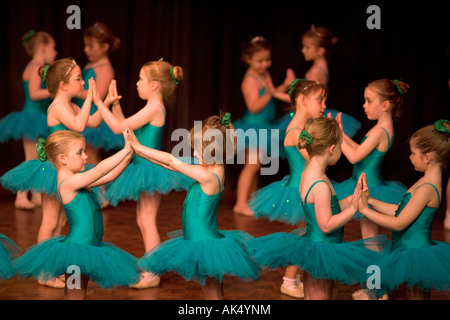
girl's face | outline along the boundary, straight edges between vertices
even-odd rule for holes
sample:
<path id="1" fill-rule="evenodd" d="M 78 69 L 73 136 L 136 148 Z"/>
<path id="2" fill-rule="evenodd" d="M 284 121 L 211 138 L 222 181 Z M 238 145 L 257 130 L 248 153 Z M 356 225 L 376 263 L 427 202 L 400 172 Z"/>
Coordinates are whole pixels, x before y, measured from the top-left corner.
<path id="1" fill-rule="evenodd" d="M 305 61 L 312 61 L 319 57 L 323 55 L 320 49 L 317 45 L 315 40 L 309 37 L 303 37 L 302 42 L 302 49 L 301 51 L 304 56 Z"/>
<path id="2" fill-rule="evenodd" d="M 365 90 L 364 96 L 365 102 L 363 106 L 364 109 L 368 119 L 371 120 L 378 120 L 383 112 L 382 106 L 383 102 L 380 100 L 379 96 L 375 90 L 368 86 Z"/>
<path id="3" fill-rule="evenodd" d="M 153 81 L 150 77 L 147 72 L 145 72 L 144 68 L 141 68 L 138 81 L 136 84 L 139 97 L 144 100 L 148 100 L 150 98 L 152 91 L 151 85 Z"/>
<path id="4" fill-rule="evenodd" d="M 262 50 L 254 53 L 250 59 L 249 57 L 246 61 L 249 66 L 249 70 L 250 69 L 254 72 L 260 75 L 265 75 L 266 71 L 270 68 L 272 63 L 271 58 L 271 54 L 270 50 Z"/>
<path id="5" fill-rule="evenodd" d="M 51 38 L 47 44 L 44 44 L 42 48 L 43 48 L 44 58 L 45 64 L 52 64 L 54 61 L 57 55 L 57 51 L 55 49 L 55 42 L 53 38 Z"/>
<path id="6" fill-rule="evenodd" d="M 97 38 L 86 36 L 85 35 L 83 39 L 84 41 L 84 51 L 86 55 L 86 56 L 90 62 L 96 62 L 100 60 L 102 58 L 107 55 L 107 52 L 109 48 L 109 45 L 105 43 L 100 43 Z"/>
<path id="7" fill-rule="evenodd" d="M 77 139 L 70 144 L 68 151 L 64 154 L 66 167 L 75 173 L 84 171 L 85 169 L 87 158 L 88 158 L 85 152 L 86 148 L 86 144 L 84 139 Z"/>
<path id="8" fill-rule="evenodd" d="M 75 96 L 79 96 L 83 92 L 85 83 L 82 77 L 81 70 L 81 69 L 77 64 L 70 73 L 70 77 L 68 81 L 68 90 L 71 95 Z"/>
<path id="9" fill-rule="evenodd" d="M 326 109 L 326 105 L 325 103 L 327 98 L 324 96 L 324 92 L 321 90 L 307 96 L 301 95 L 297 98 L 297 106 L 303 102 L 301 102 L 302 100 L 305 105 L 308 119 L 318 118 L 324 115 L 325 109 Z"/>
<path id="10" fill-rule="evenodd" d="M 425 155 L 418 149 L 414 145 L 413 141 L 410 141 L 410 147 L 411 153 L 409 158 L 416 171 L 423 172 L 424 172 L 426 168 L 426 164 L 424 160 Z"/>

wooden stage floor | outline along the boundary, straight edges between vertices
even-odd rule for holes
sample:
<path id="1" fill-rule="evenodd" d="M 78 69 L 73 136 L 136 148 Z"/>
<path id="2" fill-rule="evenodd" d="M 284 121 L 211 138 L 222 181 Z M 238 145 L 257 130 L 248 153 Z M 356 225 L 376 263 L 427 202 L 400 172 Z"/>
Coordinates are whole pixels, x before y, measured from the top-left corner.
<path id="1" fill-rule="evenodd" d="M 174 273 L 170 272 L 162 276 L 160 287 L 142 290 L 127 288 L 103 289 L 93 282 L 89 283 L 87 295 L 88 300 L 203 300 L 203 294 L 198 284 L 194 282 L 188 282 Z M 31 210 L 19 210 L 14 207 L 14 194 L 0 188 L 0 232 L 15 241 L 21 248 L 25 249 L 35 243 L 40 222 L 41 214 L 41 207 Z M 141 257 L 144 253 L 143 245 L 135 218 L 135 202 L 122 202 L 116 207 L 109 207 L 103 210 L 104 220 L 104 241 L 112 242 L 137 257 Z M 245 282 L 233 277 L 224 277 L 224 286 L 225 300 L 296 300 L 280 293 L 279 289 L 285 270 L 280 268 L 272 271 L 265 271 L 259 280 L 252 282 Z M 220 229 L 237 229 L 246 231 L 255 237 L 281 231 L 290 231 L 295 228 L 278 222 L 270 222 L 265 219 L 258 219 L 237 215 L 231 211 L 236 197 L 234 191 L 224 191 L 223 197 L 219 207 L 218 220 Z M 38 285 L 34 279 L 14 278 L 0 282 L 0 300 L 61 300 L 63 295 L 63 289 L 55 289 Z M 185 192 L 177 193 L 173 192 L 163 197 L 158 217 L 158 225 L 162 241 L 169 239 L 167 233 L 181 228 L 181 211 Z M 433 238 L 442 241 L 450 241 L 450 232 L 444 231 L 442 222 L 445 202 L 443 202 L 435 220 L 433 228 Z M 349 287 L 336 282 L 334 289 L 333 300 L 352 300 L 351 294 L 360 288 L 356 286 Z M 351 222 L 346 225 L 344 240 L 348 241 L 360 239 L 359 223 Z M 450 293 L 432 292 L 431 300 L 450 300 Z M 390 296 L 391 300 L 403 299 L 403 293 L 397 292 Z M 63 232 L 68 232 L 66 227 Z"/>

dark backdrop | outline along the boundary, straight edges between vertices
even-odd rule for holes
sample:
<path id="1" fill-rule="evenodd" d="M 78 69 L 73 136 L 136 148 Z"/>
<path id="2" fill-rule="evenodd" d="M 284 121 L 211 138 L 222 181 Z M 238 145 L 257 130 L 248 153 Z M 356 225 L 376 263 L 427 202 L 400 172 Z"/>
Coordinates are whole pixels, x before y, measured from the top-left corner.
<path id="1" fill-rule="evenodd" d="M 21 36 L 31 29 L 47 31 L 55 37 L 59 58 L 73 56 L 82 67 L 87 63 L 83 50 L 82 34 L 84 29 L 97 21 L 107 23 L 122 41 L 121 47 L 109 56 L 115 69 L 125 115 L 132 115 L 145 104 L 137 95 L 135 86 L 140 68 L 145 62 L 162 58 L 184 68 L 185 78 L 180 87 L 175 105 L 168 113 L 164 144 L 166 151 L 171 149 L 170 133 L 177 128 L 190 128 L 195 120 L 200 120 L 223 109 L 231 112 L 234 119 L 242 115 L 245 109 L 239 85 L 246 67 L 240 62 L 241 43 L 257 35 L 263 35 L 273 44 L 271 74 L 276 85 L 283 81 L 286 68 L 292 67 L 298 76 L 302 76 L 310 65 L 304 61 L 301 51 L 301 35 L 313 24 L 328 27 L 339 37 L 330 65 L 330 95 L 327 105 L 357 117 L 364 125 L 356 138 L 357 142 L 374 123 L 367 120 L 362 108 L 364 87 L 370 81 L 381 78 L 402 79 L 412 87 L 405 97 L 404 116 L 396 126 L 396 138 L 385 164 L 384 171 L 388 179 L 401 181 L 408 185 L 418 177 L 409 161 L 408 137 L 417 129 L 444 117 L 449 118 L 449 74 L 448 51 L 450 27 L 447 10 L 442 1 L 377 1 L 373 2 L 363 1 L 237 1 L 171 0 L 137 1 L 63 0 L 31 1 L 5 0 L 0 5 L 0 38 L 2 42 L 0 53 L 0 117 L 20 109 L 23 103 L 21 74 L 29 59 L 21 45 Z M 0 174 L 23 161 L 23 150 L 19 141 L 2 144 Z M 81 8 L 81 30 L 70 30 L 66 27 L 67 7 L 73 3 Z M 368 18 L 367 7 L 375 3 L 381 8 L 381 30 L 369 30 L 365 24 Z M 351 167 L 344 157 L 330 172 L 331 176 L 339 181 L 351 175 Z M 229 187 L 233 189 L 240 166 L 228 166 Z M 283 161 L 279 175 L 263 179 L 278 179 L 287 172 L 287 165 Z M 280 114 L 285 106 L 280 104 Z"/>

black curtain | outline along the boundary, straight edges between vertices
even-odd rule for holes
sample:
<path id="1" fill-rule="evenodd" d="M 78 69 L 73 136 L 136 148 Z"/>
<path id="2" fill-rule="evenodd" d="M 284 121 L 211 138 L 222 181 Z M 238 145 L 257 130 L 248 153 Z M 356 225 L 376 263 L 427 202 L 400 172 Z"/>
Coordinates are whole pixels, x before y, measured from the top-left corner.
<path id="1" fill-rule="evenodd" d="M 345 112 L 359 119 L 364 126 L 355 138 L 358 142 L 374 123 L 367 120 L 362 108 L 364 87 L 371 81 L 381 78 L 402 79 L 412 87 L 405 97 L 404 116 L 396 126 L 396 137 L 385 163 L 385 174 L 389 179 L 403 181 L 407 186 L 417 178 L 409 160 L 408 138 L 416 130 L 441 118 L 450 118 L 449 73 L 448 50 L 450 25 L 446 8 L 441 1 L 414 2 L 406 1 L 332 1 L 260 1 L 152 0 L 148 1 L 58 0 L 31 1 L 5 0 L 0 5 L 0 12 L 2 49 L 0 53 L 0 117 L 21 109 L 23 102 L 21 74 L 29 59 L 21 45 L 21 36 L 31 29 L 47 31 L 54 36 L 59 58 L 71 56 L 83 67 L 87 62 L 83 50 L 82 34 L 85 28 L 98 21 L 108 24 L 122 41 L 121 47 L 110 55 L 116 74 L 119 92 L 123 95 L 122 106 L 126 116 L 134 114 L 146 103 L 137 96 L 136 85 L 140 68 L 145 62 L 162 58 L 183 67 L 186 77 L 180 86 L 175 105 L 168 111 L 164 147 L 168 151 L 175 144 L 170 141 L 170 133 L 177 128 L 190 128 L 195 120 L 201 120 L 221 109 L 232 113 L 234 120 L 243 114 L 245 107 L 239 86 L 246 67 L 240 62 L 241 44 L 257 35 L 263 35 L 272 43 L 272 74 L 275 84 L 282 83 L 287 68 L 291 67 L 300 78 L 311 65 L 304 61 L 301 51 L 301 36 L 312 24 L 326 26 L 340 39 L 331 57 L 328 106 Z M 24 158 L 21 142 L 3 143 L 0 155 L 0 174 L 19 164 Z M 70 30 L 65 26 L 70 14 L 66 13 L 68 5 L 77 5 L 81 10 L 81 30 Z M 365 23 L 370 15 L 366 10 L 372 4 L 378 5 L 381 11 L 381 30 L 369 30 Z M 338 181 L 351 175 L 351 167 L 343 157 L 331 172 Z M 230 166 L 228 170 L 232 188 L 240 166 Z M 287 164 L 282 162 L 280 172 L 273 180 L 287 172 Z M 287 106 L 279 103 L 281 116 Z"/>

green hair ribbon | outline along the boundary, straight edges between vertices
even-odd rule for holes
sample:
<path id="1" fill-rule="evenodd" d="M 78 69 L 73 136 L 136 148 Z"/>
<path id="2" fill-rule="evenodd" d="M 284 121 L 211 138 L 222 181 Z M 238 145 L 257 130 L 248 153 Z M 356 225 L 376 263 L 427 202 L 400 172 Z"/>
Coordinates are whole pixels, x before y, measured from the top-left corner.
<path id="1" fill-rule="evenodd" d="M 47 159 L 47 157 L 44 149 L 45 139 L 41 138 L 39 138 L 38 141 L 36 148 L 38 155 L 38 157 L 41 162 L 45 162 Z"/>
<path id="2" fill-rule="evenodd" d="M 35 31 L 36 30 L 32 29 L 27 33 L 25 34 L 23 38 L 22 44 L 24 47 L 26 43 L 32 38 L 35 33 Z"/>
<path id="3" fill-rule="evenodd" d="M 169 69 L 171 77 L 174 83 L 177 85 L 181 82 L 177 80 L 176 80 L 174 76 L 173 71 L 174 67 L 172 66 L 171 65 Z"/>
<path id="4" fill-rule="evenodd" d="M 434 124 L 434 128 L 438 131 L 444 133 L 450 134 L 450 130 L 444 126 L 444 123 L 450 123 L 450 121 L 445 119 L 443 119 L 436 121 Z"/>
<path id="5" fill-rule="evenodd" d="M 301 139 L 305 139 L 307 143 L 307 145 L 310 145 L 311 144 L 313 140 L 312 137 L 309 132 L 308 132 L 304 130 L 302 130 L 301 134 L 300 132 L 299 140 Z"/>
<path id="6" fill-rule="evenodd" d="M 231 114 L 228 112 L 223 116 L 221 121 L 224 126 L 228 128 L 230 127 L 231 119 Z"/>
<path id="7" fill-rule="evenodd" d="M 304 81 L 304 79 L 300 78 L 296 78 L 298 79 L 293 80 L 290 85 L 289 88 L 288 94 L 290 98 L 292 98 L 291 95 L 296 86 L 300 81 Z"/>
<path id="8" fill-rule="evenodd" d="M 50 66 L 51 65 L 46 64 L 44 67 L 44 69 L 42 77 L 42 81 L 45 82 L 46 82 L 48 70 Z"/>
<path id="9" fill-rule="evenodd" d="M 393 80 L 393 81 L 397 88 L 397 92 L 398 91 L 400 95 L 403 95 L 404 93 L 399 84 L 399 80 Z"/>

